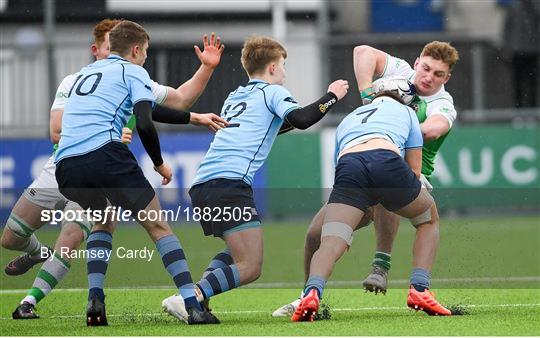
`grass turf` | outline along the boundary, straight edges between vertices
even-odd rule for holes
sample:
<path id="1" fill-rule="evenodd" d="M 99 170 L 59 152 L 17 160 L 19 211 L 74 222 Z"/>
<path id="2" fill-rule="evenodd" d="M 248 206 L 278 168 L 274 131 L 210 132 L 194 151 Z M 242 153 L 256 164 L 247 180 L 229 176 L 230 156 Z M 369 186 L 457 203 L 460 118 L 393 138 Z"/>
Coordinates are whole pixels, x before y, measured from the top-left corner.
<path id="1" fill-rule="evenodd" d="M 111 324 L 110 328 L 86 328 L 84 323 L 85 291 L 57 290 L 38 305 L 39 313 L 43 318 L 35 321 L 15 321 L 7 319 L 24 294 L 11 289 L 29 289 L 38 270 L 34 269 L 19 277 L 0 276 L 0 335 L 540 335 L 539 311 L 540 295 L 540 226 L 538 217 L 442 219 L 441 244 L 434 270 L 432 286 L 443 303 L 468 305 L 469 315 L 449 318 L 434 318 L 408 311 L 405 306 L 407 280 L 411 267 L 411 246 L 415 231 L 406 221 L 402 224 L 394 247 L 390 286 L 402 288 L 390 290 L 387 296 L 364 295 L 360 290 L 360 282 L 369 270 L 374 248 L 373 228 L 358 230 L 351 250 L 336 265 L 325 299 L 333 309 L 331 320 L 312 323 L 289 323 L 288 319 L 271 319 L 270 314 L 274 309 L 298 296 L 303 281 L 302 262 L 304 234 L 309 221 L 270 224 L 265 227 L 265 263 L 262 276 L 252 289 L 244 288 L 215 298 L 213 306 L 224 324 L 210 327 L 190 327 L 160 313 L 160 300 L 174 292 L 170 278 L 164 269 L 156 250 L 151 261 L 140 259 L 120 259 L 113 254 L 106 281 L 108 310 Z M 201 274 L 210 258 L 224 246 L 220 240 L 202 237 L 199 226 L 182 225 L 174 228 L 182 242 L 195 278 Z M 114 248 L 124 247 L 130 249 L 155 248 L 141 227 L 120 225 L 114 236 Z M 87 286 L 84 259 L 74 259 L 70 273 L 58 287 L 83 289 Z M 37 233 L 44 243 L 53 244 L 59 230 L 51 227 Z M 4 266 L 15 254 L 3 248 L 0 252 L 0 265 Z M 130 290 L 126 288 L 147 286 L 166 288 L 161 290 Z"/>
<path id="2" fill-rule="evenodd" d="M 386 296 L 366 294 L 357 289 L 327 289 L 325 301 L 332 310 L 332 319 L 308 323 L 292 323 L 289 318 L 273 318 L 269 315 L 275 308 L 294 299 L 299 290 L 285 289 L 272 290 L 266 289 L 242 289 L 216 297 L 211 303 L 215 313 L 221 320 L 223 324 L 207 326 L 189 326 L 159 311 L 161 299 L 171 294 L 172 290 L 109 290 L 107 301 L 110 327 L 85 327 L 84 315 L 85 293 L 81 291 L 59 291 L 38 309 L 42 319 L 22 321 L 8 320 L 12 308 L 6 304 L 16 304 L 20 294 L 3 294 L 0 325 L 2 335 L 39 335 L 54 336 L 77 335 L 113 335 L 117 336 L 134 335 L 172 335 L 209 336 L 220 335 L 267 336 L 280 335 L 339 336 L 392 335 L 422 336 L 473 335 L 540 335 L 540 290 L 442 289 L 437 294 L 439 299 L 448 304 L 460 304 L 468 310 L 468 315 L 448 317 L 429 317 L 425 313 L 408 310 L 405 305 L 406 289 L 390 289 Z"/>

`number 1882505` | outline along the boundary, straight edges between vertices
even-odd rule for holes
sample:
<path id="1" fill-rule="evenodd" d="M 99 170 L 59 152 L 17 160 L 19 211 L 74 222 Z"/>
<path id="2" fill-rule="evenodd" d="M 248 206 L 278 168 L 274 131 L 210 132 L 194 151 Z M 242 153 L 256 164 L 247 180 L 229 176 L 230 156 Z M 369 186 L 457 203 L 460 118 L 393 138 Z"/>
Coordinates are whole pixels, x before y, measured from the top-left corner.
<path id="1" fill-rule="evenodd" d="M 186 216 L 186 221 L 193 221 L 197 222 L 204 221 L 206 222 L 213 221 L 219 222 L 222 221 L 226 222 L 233 221 L 237 222 L 238 221 L 250 222 L 253 218 L 253 212 L 251 207 L 227 207 L 207 207 L 199 208 L 201 207 L 186 208 L 185 207 L 183 211 Z"/>

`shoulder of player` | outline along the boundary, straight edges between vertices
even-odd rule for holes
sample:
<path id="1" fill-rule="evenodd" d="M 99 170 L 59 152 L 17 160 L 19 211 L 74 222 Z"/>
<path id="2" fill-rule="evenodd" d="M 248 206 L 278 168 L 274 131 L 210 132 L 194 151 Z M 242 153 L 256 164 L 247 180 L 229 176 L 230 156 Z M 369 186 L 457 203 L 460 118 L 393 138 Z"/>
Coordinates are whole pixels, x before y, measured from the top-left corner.
<path id="1" fill-rule="evenodd" d="M 454 102 L 454 99 L 450 93 L 448 92 L 443 88 L 441 88 L 441 90 L 436 94 L 431 96 L 423 97 L 422 97 L 426 102 L 429 105 L 431 103 L 439 101 L 442 102 L 446 101 L 451 103 L 453 106 Z"/>
<path id="2" fill-rule="evenodd" d="M 453 97 L 445 90 L 441 88 L 441 91 L 435 95 L 434 95 L 430 97 L 424 97 L 425 102 L 426 100 L 427 107 L 428 109 L 436 105 L 443 104 L 448 104 L 454 105 Z"/>
<path id="3" fill-rule="evenodd" d="M 398 74 L 407 77 L 410 81 L 414 77 L 415 73 L 416 73 L 409 63 L 403 59 L 385 52 L 384 52 L 386 56 L 385 60 L 385 64 L 382 73 L 376 77 L 385 77 L 394 75 Z"/>
<path id="4" fill-rule="evenodd" d="M 163 85 L 157 82 L 150 78 L 150 84 L 152 88 L 152 89 L 164 87 L 166 88 L 168 86 L 164 85 Z"/>
<path id="5" fill-rule="evenodd" d="M 147 71 L 144 67 L 128 62 L 126 63 L 122 63 L 121 65 L 123 68 L 122 72 L 125 79 L 126 78 L 136 78 L 146 83 L 150 83 L 151 80 L 149 75 Z"/>
<path id="6" fill-rule="evenodd" d="M 125 60 L 122 60 L 118 63 L 121 65 L 126 69 L 141 71 L 143 71 L 147 74 L 147 70 L 143 67 L 139 65 L 135 64 Z"/>
<path id="7" fill-rule="evenodd" d="M 282 85 L 276 84 L 261 83 L 261 84 L 257 86 L 257 88 L 270 95 L 281 94 L 287 96 L 291 96 L 290 91 Z"/>
<path id="8" fill-rule="evenodd" d="M 78 73 L 73 73 L 68 75 L 64 77 L 60 84 L 60 87 L 66 87 L 64 86 L 71 87 L 76 80 L 79 73 L 77 72 Z"/>

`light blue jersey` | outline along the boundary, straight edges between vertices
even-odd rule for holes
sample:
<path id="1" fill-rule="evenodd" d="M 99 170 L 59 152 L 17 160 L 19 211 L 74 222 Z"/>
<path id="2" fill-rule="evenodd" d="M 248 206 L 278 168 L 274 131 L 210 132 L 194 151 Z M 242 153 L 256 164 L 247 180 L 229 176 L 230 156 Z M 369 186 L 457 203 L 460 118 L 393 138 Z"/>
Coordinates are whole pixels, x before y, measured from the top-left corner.
<path id="1" fill-rule="evenodd" d="M 239 179 L 252 186 L 254 173 L 261 167 L 268 155 L 285 117 L 291 111 L 300 107 L 298 103 L 294 100 L 288 90 L 279 85 L 272 85 L 259 80 L 252 80 L 247 85 L 238 87 L 235 91 L 230 93 L 222 108 L 221 117 L 227 120 L 231 125 L 217 132 L 214 139 L 199 168 L 193 185 L 205 182 L 216 178 Z"/>
<path id="2" fill-rule="evenodd" d="M 82 155 L 97 149 L 112 141 L 121 141 L 122 129 L 132 114 L 133 107 L 137 102 L 145 100 L 155 102 L 155 97 L 152 91 L 150 77 L 145 69 L 116 55 L 111 55 L 108 59 L 99 60 L 81 69 L 69 93 L 69 98 L 65 106 L 62 121 L 62 131 L 58 149 L 55 155 L 55 164 L 64 158 Z"/>
<path id="3" fill-rule="evenodd" d="M 423 140 L 418 119 L 414 111 L 410 108 L 388 97 L 381 97 L 376 99 L 369 105 L 361 106 L 345 117 L 339 125 L 336 131 L 336 147 L 334 161 L 337 163 L 339 153 L 345 149 L 348 143 L 372 137 L 382 137 L 387 139 L 397 146 L 403 157 L 405 149 L 414 148 L 421 148 L 423 144 Z"/>

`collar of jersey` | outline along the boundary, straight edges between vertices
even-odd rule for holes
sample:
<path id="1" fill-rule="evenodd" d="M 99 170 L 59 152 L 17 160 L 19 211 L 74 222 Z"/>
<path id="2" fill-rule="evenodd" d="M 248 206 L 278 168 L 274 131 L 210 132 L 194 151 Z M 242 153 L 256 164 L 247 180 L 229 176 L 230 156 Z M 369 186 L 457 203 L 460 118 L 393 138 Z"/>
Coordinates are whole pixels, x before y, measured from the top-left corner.
<path id="1" fill-rule="evenodd" d="M 109 59 L 119 59 L 125 61 L 129 61 L 125 59 L 118 55 L 112 54 L 111 54 L 106 58 Z"/>
<path id="2" fill-rule="evenodd" d="M 250 80 L 247 84 L 249 85 L 251 84 L 262 83 L 267 83 L 268 85 L 268 82 L 258 79 L 254 79 Z"/>
<path id="3" fill-rule="evenodd" d="M 397 103 L 401 103 L 400 102 L 388 96 L 379 96 L 381 97 L 377 97 L 371 102 L 374 103 L 388 101 L 392 101 Z"/>

